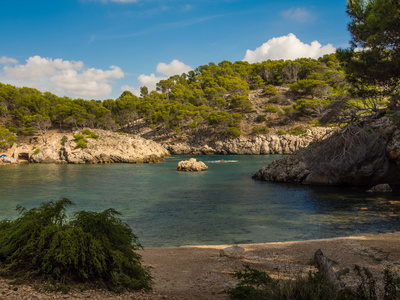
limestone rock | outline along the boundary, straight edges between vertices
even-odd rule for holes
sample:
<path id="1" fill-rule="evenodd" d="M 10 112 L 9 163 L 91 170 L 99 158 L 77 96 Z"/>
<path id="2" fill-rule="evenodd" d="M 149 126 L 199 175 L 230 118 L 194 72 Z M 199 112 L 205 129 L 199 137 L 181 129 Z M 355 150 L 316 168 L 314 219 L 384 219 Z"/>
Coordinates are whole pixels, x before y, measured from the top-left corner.
<path id="1" fill-rule="evenodd" d="M 227 247 L 221 250 L 220 251 L 220 256 L 225 256 L 233 258 L 243 258 L 245 253 L 245 249 L 237 245 L 235 245 L 233 246 Z"/>
<path id="2" fill-rule="evenodd" d="M 368 190 L 366 191 L 369 192 L 392 192 L 392 189 L 389 184 L 379 184 L 375 186 Z"/>
<path id="3" fill-rule="evenodd" d="M 194 158 L 190 158 L 189 160 L 181 161 L 178 163 L 177 170 L 180 171 L 202 171 L 208 169 L 208 167 L 201 161 L 196 161 L 196 159 Z"/>

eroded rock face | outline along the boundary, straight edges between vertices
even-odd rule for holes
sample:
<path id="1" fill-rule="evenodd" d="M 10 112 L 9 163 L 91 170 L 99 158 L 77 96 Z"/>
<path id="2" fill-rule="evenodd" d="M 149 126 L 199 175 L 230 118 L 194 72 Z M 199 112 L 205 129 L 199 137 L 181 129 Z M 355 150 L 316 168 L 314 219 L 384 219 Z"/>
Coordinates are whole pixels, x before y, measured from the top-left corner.
<path id="1" fill-rule="evenodd" d="M 209 168 L 202 161 L 198 161 L 194 158 L 190 158 L 189 160 L 181 161 L 178 163 L 177 170 L 180 171 L 196 172 L 199 171 L 207 170 Z"/>
<path id="2" fill-rule="evenodd" d="M 329 138 L 316 145 L 300 151 L 288 157 L 273 162 L 259 170 L 253 177 L 254 179 L 277 182 L 288 182 L 318 185 L 374 185 L 382 183 L 400 184 L 400 129 L 396 128 L 385 119 L 381 119 L 363 128 L 356 126 Z"/>
<path id="3" fill-rule="evenodd" d="M 331 134 L 335 129 L 329 128 L 312 128 L 307 130 L 307 136 L 294 136 L 289 134 L 283 135 L 273 135 L 275 134 L 266 135 L 252 136 L 248 139 L 241 137 L 234 139 L 229 139 L 222 141 L 210 142 L 203 145 L 190 145 L 186 143 L 175 143 L 177 144 L 164 143 L 164 145 L 171 154 L 181 155 L 188 154 L 198 155 L 223 154 L 237 154 L 241 155 L 245 154 L 249 155 L 270 154 L 290 154 L 304 147 L 307 147 L 311 142 L 322 138 L 327 135 Z"/>
<path id="4" fill-rule="evenodd" d="M 77 146 L 75 140 L 67 141 L 63 146 L 54 142 L 46 145 L 40 149 L 40 152 L 31 156 L 32 161 L 38 163 L 52 162 L 59 163 L 70 163 L 74 164 L 95 163 L 153 163 L 162 161 L 164 157 L 169 156 L 169 152 L 158 143 L 129 135 L 122 135 L 108 131 L 100 130 L 93 130 L 99 136 L 98 140 L 87 137 L 87 148 L 83 149 Z"/>

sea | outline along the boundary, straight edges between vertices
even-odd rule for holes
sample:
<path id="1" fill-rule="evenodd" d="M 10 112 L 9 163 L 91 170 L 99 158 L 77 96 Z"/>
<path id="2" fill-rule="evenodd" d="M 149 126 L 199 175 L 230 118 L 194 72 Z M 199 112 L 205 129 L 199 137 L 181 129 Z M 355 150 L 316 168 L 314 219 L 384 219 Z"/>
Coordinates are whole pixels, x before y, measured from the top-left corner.
<path id="1" fill-rule="evenodd" d="M 284 157 L 279 155 L 263 155 L 185 156 L 167 157 L 164 162 L 155 164 L 84 164 L 80 165 L 34 164 L 4 166 L 0 168 L 0 220 L 18 218 L 17 205 L 29 209 L 37 207 L 42 203 L 67 197 L 76 204 L 67 208 L 66 214 L 72 219 L 75 212 L 84 210 L 100 212 L 112 207 L 120 213 L 120 218 L 129 225 L 144 247 L 165 247 L 170 246 L 263 243 L 328 238 L 400 231 L 400 197 L 397 191 L 386 194 L 367 193 L 368 186 L 355 187 L 311 186 L 257 181 L 252 179 L 252 175 L 272 161 Z M 192 157 L 205 162 L 209 170 L 194 173 L 177 171 L 178 162 Z"/>

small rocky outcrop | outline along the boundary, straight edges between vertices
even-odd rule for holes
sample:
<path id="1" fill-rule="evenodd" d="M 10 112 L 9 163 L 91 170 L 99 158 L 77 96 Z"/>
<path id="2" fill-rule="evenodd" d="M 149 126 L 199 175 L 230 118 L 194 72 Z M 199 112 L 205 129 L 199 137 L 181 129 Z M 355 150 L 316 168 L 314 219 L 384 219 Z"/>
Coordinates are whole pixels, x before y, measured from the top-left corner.
<path id="1" fill-rule="evenodd" d="M 288 182 L 319 185 L 374 185 L 382 183 L 400 184 L 400 129 L 392 125 L 386 117 L 369 123 L 364 126 L 353 126 L 334 134 L 322 141 L 297 152 L 293 155 L 274 161 L 253 175 L 254 179 L 277 182 Z"/>
<path id="2" fill-rule="evenodd" d="M 87 148 L 81 149 L 73 139 L 66 142 L 62 146 L 60 142 L 55 141 L 41 146 L 39 152 L 31 155 L 31 161 L 38 163 L 69 163 L 74 164 L 97 163 L 155 163 L 163 161 L 163 158 L 169 156 L 169 152 L 158 143 L 131 135 L 125 135 L 103 130 L 94 130 L 99 137 L 98 139 L 87 137 Z"/>
<path id="3" fill-rule="evenodd" d="M 207 167 L 204 162 L 200 161 L 198 161 L 194 158 L 190 158 L 189 160 L 181 161 L 178 163 L 177 170 L 179 171 L 183 171 L 194 172 L 206 170 L 208 169 L 208 165 Z"/>
<path id="4" fill-rule="evenodd" d="M 244 248 L 237 245 L 233 245 L 235 246 L 226 247 L 226 248 L 220 250 L 220 256 L 224 256 L 232 258 L 243 258 L 245 253 L 245 249 Z"/>
<path id="5" fill-rule="evenodd" d="M 381 193 L 388 192 L 392 192 L 392 189 L 389 184 L 379 184 L 375 186 L 368 190 L 366 191 L 372 193 L 376 192 Z"/>
<path id="6" fill-rule="evenodd" d="M 303 136 L 303 135 L 296 136 L 288 134 L 282 135 L 273 134 L 253 136 L 246 138 L 242 136 L 235 139 L 228 139 L 221 141 L 208 142 L 203 144 L 191 144 L 186 142 L 176 143 L 163 143 L 164 147 L 172 154 L 179 155 L 185 155 L 189 154 L 198 155 L 205 155 L 218 154 L 222 155 L 231 154 L 243 155 L 276 154 L 290 154 L 302 148 L 306 147 L 312 142 L 320 139 L 332 133 L 336 129 L 319 127 L 317 128 L 312 128 L 307 130 L 307 135 Z"/>

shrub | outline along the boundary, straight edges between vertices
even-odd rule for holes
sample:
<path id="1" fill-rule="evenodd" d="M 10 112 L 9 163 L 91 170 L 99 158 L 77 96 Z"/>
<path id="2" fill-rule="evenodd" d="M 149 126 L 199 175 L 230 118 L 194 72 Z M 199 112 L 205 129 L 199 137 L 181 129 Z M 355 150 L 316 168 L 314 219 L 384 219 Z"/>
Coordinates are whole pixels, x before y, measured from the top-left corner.
<path id="1" fill-rule="evenodd" d="M 284 131 L 285 130 L 279 129 L 277 131 L 278 136 L 279 135 L 285 135 L 288 133 Z"/>
<path id="2" fill-rule="evenodd" d="M 74 137 L 76 141 L 77 147 L 83 148 L 81 149 L 87 148 L 87 143 L 88 143 L 84 136 L 81 134 L 75 134 Z"/>
<path id="3" fill-rule="evenodd" d="M 15 143 L 17 139 L 6 127 L 2 126 L 0 126 L 0 149 L 7 149 L 10 147 Z"/>
<path id="4" fill-rule="evenodd" d="M 64 146 L 65 144 L 68 140 L 69 139 L 65 136 L 63 136 L 63 138 L 61 140 L 61 145 Z"/>
<path id="5" fill-rule="evenodd" d="M 76 141 L 77 147 L 82 148 L 82 149 L 87 148 L 87 143 L 88 143 L 86 139 L 84 138 L 82 139 L 80 139 Z"/>
<path id="6" fill-rule="evenodd" d="M 257 135 L 268 134 L 270 130 L 269 129 L 267 126 L 254 126 L 252 131 L 253 135 Z"/>
<path id="7" fill-rule="evenodd" d="M 41 148 L 38 148 L 34 150 L 34 154 L 39 154 L 41 150 L 39 149 Z"/>
<path id="8" fill-rule="evenodd" d="M 289 133 L 295 136 L 297 136 L 301 135 L 306 136 L 307 134 L 306 129 L 302 126 L 298 126 L 294 128 L 289 130 Z"/>
<path id="9" fill-rule="evenodd" d="M 232 126 L 228 126 L 230 127 L 227 127 L 227 132 L 229 136 L 229 137 L 234 138 L 239 137 L 241 135 L 241 131 L 236 127 Z"/>
<path id="10" fill-rule="evenodd" d="M 255 122 L 259 123 L 267 121 L 266 120 L 266 116 L 264 115 L 258 115 L 255 120 Z"/>
<path id="11" fill-rule="evenodd" d="M 270 105 L 267 105 L 265 108 L 266 112 L 274 113 L 278 113 L 282 111 L 278 108 Z"/>
<path id="12" fill-rule="evenodd" d="M 94 139 L 98 139 L 99 136 L 95 133 L 90 131 L 89 129 L 86 129 L 82 131 L 82 133 Z"/>
<path id="13" fill-rule="evenodd" d="M 14 221 L 6 220 L 0 221 L 0 261 L 5 266 L 2 270 L 2 275 L 10 275 L 16 278 L 38 276 L 45 280 L 55 280 L 61 289 L 67 292 L 69 283 L 93 283 L 99 286 L 104 286 L 119 293 L 125 289 L 151 289 L 151 277 L 147 269 L 141 265 L 141 256 L 135 252 L 141 245 L 129 226 L 116 217 L 120 214 L 111 208 L 100 213 L 83 211 L 75 213 L 74 218 L 68 219 L 65 213 L 65 208 L 74 203 L 65 198 L 55 202 L 42 203 L 40 207 L 27 210 L 22 207 L 16 207 L 21 216 Z"/>
<path id="14" fill-rule="evenodd" d="M 277 89 L 272 85 L 270 84 L 264 88 L 264 93 L 267 95 L 274 96 L 272 95 L 277 95 L 278 93 Z"/>

